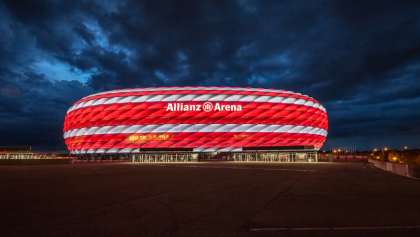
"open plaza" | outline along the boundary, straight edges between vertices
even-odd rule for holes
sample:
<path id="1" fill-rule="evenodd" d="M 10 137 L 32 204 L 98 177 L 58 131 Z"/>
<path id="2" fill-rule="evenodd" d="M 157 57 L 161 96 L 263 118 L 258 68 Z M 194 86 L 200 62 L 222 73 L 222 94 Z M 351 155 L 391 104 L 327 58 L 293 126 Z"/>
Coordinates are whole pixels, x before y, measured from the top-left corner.
<path id="1" fill-rule="evenodd" d="M 418 201 L 420 194 L 420 181 L 368 166 L 364 168 L 363 162 L 274 163 L 240 162 L 149 163 L 117 162 L 113 163 L 78 163 L 71 165 L 36 165 L 0 166 L 1 189 L 4 195 L 0 195 L 0 236 L 116 236 L 209 236 L 291 236 L 420 236 L 420 205 Z"/>

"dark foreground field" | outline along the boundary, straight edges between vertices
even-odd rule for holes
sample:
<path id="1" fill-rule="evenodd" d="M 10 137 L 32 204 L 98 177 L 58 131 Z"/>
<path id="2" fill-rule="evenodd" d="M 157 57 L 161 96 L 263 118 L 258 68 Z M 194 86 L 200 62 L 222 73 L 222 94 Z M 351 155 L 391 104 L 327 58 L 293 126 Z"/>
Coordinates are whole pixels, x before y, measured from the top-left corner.
<path id="1" fill-rule="evenodd" d="M 363 169 L 363 163 L 273 164 L 224 163 L 165 164 L 135 164 L 127 163 L 32 166 L 0 166 L 0 236 L 225 236 L 420 236 L 420 180 L 414 180 L 376 169 Z"/>

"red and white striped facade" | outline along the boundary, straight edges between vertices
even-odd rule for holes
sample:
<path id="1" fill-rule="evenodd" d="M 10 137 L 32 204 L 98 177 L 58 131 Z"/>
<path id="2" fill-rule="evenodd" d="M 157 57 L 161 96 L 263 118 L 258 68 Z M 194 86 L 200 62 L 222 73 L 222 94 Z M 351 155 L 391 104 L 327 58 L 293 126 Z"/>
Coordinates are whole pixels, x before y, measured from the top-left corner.
<path id="1" fill-rule="evenodd" d="M 328 124 L 326 110 L 319 102 L 308 96 L 290 91 L 256 88 L 220 87 L 160 87 L 116 90 L 90 95 L 77 102 L 68 110 L 64 124 L 64 136 L 67 147 L 74 154 L 84 154 L 125 153 L 139 152 L 143 148 L 193 148 L 193 152 L 213 152 L 242 151 L 242 147 L 252 147 L 313 145 L 317 151 L 321 148 L 327 136 Z"/>

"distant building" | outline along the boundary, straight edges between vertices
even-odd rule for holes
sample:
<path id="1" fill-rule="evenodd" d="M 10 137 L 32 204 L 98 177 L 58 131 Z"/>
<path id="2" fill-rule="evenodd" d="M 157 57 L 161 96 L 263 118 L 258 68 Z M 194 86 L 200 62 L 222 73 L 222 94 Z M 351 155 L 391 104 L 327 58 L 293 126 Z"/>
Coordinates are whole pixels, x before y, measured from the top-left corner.
<path id="1" fill-rule="evenodd" d="M 0 146 L 0 159 L 53 159 L 57 158 L 58 153 L 56 152 L 39 152 L 31 151 L 31 146 Z"/>
<path id="2" fill-rule="evenodd" d="M 64 123 L 64 140 L 70 152 L 80 156 L 129 155 L 136 161 L 187 161 L 201 159 L 229 159 L 239 161 L 277 161 L 292 162 L 301 161 L 306 162 L 317 161 L 317 151 L 322 147 L 328 132 L 328 121 L 325 108 L 317 101 L 310 97 L 290 91 L 256 88 L 222 87 L 160 87 L 116 90 L 99 93 L 88 96 L 75 103 L 68 111 Z"/>

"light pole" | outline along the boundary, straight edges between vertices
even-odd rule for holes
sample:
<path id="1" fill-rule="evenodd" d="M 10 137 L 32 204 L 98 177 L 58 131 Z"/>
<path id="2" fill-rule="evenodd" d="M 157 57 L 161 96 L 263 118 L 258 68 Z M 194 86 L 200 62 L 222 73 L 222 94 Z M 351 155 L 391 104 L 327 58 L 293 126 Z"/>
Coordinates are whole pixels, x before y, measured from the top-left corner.
<path id="1" fill-rule="evenodd" d="M 401 148 L 402 157 L 401 158 L 399 161 L 399 163 L 402 163 L 400 161 L 403 160 L 403 148 Z M 405 146 L 404 149 L 407 149 L 407 146 Z"/>
<path id="2" fill-rule="evenodd" d="M 387 148 L 385 148 L 382 150 L 383 156 L 382 160 L 385 161 L 384 152 L 384 150 L 387 151 Z"/>
<path id="3" fill-rule="evenodd" d="M 341 160 L 341 149 L 339 149 L 338 152 L 338 158 L 339 156 L 338 160 Z"/>

